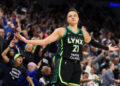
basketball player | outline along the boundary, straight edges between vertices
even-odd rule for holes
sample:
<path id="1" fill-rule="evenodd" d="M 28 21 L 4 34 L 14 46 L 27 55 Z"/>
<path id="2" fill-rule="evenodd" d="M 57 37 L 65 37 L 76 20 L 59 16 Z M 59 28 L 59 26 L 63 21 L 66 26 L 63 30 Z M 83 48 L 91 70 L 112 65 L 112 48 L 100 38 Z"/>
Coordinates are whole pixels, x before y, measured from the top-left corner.
<path id="1" fill-rule="evenodd" d="M 57 57 L 56 65 L 55 70 L 55 74 L 54 79 L 52 83 L 56 83 L 55 84 L 54 86 L 80 86 L 80 76 L 81 72 L 80 67 L 80 62 L 82 58 L 82 47 L 84 43 L 89 43 L 91 42 L 91 38 L 87 31 L 83 29 L 79 29 L 78 26 L 79 18 L 77 10 L 73 9 L 72 9 L 68 12 L 67 16 L 67 20 L 68 26 L 66 27 L 62 27 L 55 29 L 55 31 L 49 36 L 43 40 L 28 40 L 24 38 L 24 37 L 17 33 L 15 34 L 17 38 L 25 42 L 26 43 L 37 45 L 41 45 L 41 46 L 49 44 L 58 40 L 60 41 L 60 46 L 59 51 Z M 118 50 L 118 48 L 116 47 L 112 47 L 110 44 L 109 47 L 106 48 L 110 51 Z M 103 49 L 107 49 L 103 47 L 102 47 Z M 97 45 L 97 46 L 101 48 L 100 46 Z"/>

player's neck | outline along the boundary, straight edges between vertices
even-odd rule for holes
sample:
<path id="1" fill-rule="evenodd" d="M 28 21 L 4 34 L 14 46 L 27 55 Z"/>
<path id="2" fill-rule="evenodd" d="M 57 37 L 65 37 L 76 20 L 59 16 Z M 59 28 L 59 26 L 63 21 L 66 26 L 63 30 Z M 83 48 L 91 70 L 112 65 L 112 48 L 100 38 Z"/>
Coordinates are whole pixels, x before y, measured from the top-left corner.
<path id="1" fill-rule="evenodd" d="M 76 25 L 69 25 L 69 28 L 73 30 L 78 30 L 78 26 Z"/>

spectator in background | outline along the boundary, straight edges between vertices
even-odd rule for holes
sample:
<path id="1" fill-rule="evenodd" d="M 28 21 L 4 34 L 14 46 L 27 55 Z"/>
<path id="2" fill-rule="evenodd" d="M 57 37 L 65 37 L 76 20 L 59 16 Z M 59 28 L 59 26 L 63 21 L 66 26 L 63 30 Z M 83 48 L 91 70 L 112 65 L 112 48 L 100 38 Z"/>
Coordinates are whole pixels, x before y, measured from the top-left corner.
<path id="1" fill-rule="evenodd" d="M 87 78 L 89 77 L 88 73 L 84 72 L 81 74 L 80 85 L 81 86 L 88 86 L 88 82 L 91 80 Z"/>
<path id="2" fill-rule="evenodd" d="M 1 26 L 0 29 L 0 38 L 1 36 L 4 40 L 5 33 L 3 28 Z"/>
<path id="3" fill-rule="evenodd" d="M 104 67 L 101 71 L 100 79 L 101 77 L 101 80 L 103 75 L 106 71 L 106 70 Z M 102 80 L 101 81 L 102 83 Z"/>
<path id="4" fill-rule="evenodd" d="M 20 75 L 24 75 L 29 83 L 33 86 L 34 86 L 34 83 L 33 82 L 26 72 L 26 71 L 23 65 L 23 55 L 17 54 L 15 54 L 14 59 L 14 60 L 9 59 L 7 55 L 7 54 L 10 49 L 10 48 L 14 46 L 15 42 L 13 39 L 10 44 L 7 48 L 8 49 L 5 49 L 2 53 L 3 60 L 4 60 L 7 65 L 6 71 L 5 72 L 5 76 L 3 80 L 3 86 L 19 86 L 18 81 L 18 80 L 20 76 Z"/>
<path id="5" fill-rule="evenodd" d="M 1 54 L 4 48 L 6 43 L 4 37 L 4 28 L 3 30 L 0 26 L 0 58 L 1 58 Z M 4 46 L 3 47 L 3 45 L 4 45 Z M 0 59 L 0 60 L 1 60 L 2 59 Z"/>
<path id="6" fill-rule="evenodd" d="M 106 71 L 106 69 L 104 67 L 101 72 L 102 76 Z"/>
<path id="7" fill-rule="evenodd" d="M 35 59 L 33 52 L 32 54 L 33 49 L 33 45 L 31 44 L 26 44 L 24 53 L 22 54 L 25 56 L 24 63 L 25 67 L 27 67 L 27 64 L 30 62 L 34 62 L 34 57 Z"/>
<path id="8" fill-rule="evenodd" d="M 92 67 L 92 58 L 89 58 L 88 61 L 85 71 L 85 73 L 86 71 L 89 75 Z"/>
<path id="9" fill-rule="evenodd" d="M 29 39 L 29 38 L 27 30 L 23 30 L 22 32 L 25 37 L 25 38 Z"/>
<path id="10" fill-rule="evenodd" d="M 33 49 L 34 48 L 32 52 L 34 55 L 34 61 L 37 65 L 38 63 L 42 58 L 41 59 L 42 51 L 41 50 L 42 46 L 37 45 L 33 45 Z M 42 36 L 40 32 L 40 37 L 33 37 L 32 40 L 38 39 L 42 39 Z"/>
<path id="11" fill-rule="evenodd" d="M 4 24 L 3 19 L 3 11 L 1 7 L 0 9 L 0 26 L 2 26 L 2 28 Z"/>
<path id="12" fill-rule="evenodd" d="M 23 54 L 23 50 L 22 50 L 23 49 L 22 46 L 20 46 L 21 44 L 20 41 L 18 41 L 15 37 L 13 37 L 14 42 L 15 41 L 15 45 L 9 51 L 8 55 L 9 55 L 9 58 L 14 59 L 14 56 L 17 53 Z M 10 42 L 11 40 L 9 40 Z M 14 36 L 14 35 L 13 35 Z M 11 39 L 11 38 L 10 39 Z"/>
<path id="13" fill-rule="evenodd" d="M 110 56 L 105 56 L 105 58 L 102 62 L 102 64 L 100 64 L 100 67 L 101 69 L 106 68 L 106 69 L 109 68 L 109 62 L 111 61 Z"/>
<path id="14" fill-rule="evenodd" d="M 116 83 L 120 83 L 120 80 L 116 80 L 114 77 L 114 76 L 113 72 L 115 68 L 115 65 L 111 62 L 109 66 L 109 68 L 107 71 L 106 69 L 106 73 L 105 71 L 102 77 L 102 86 L 108 86 L 112 85 L 117 86 Z"/>
<path id="15" fill-rule="evenodd" d="M 4 30 L 1 26 L 0 28 L 0 80 L 4 77 L 5 67 L 5 63 L 4 65 L 3 60 L 1 54 L 3 51 L 7 46 L 7 44 L 4 38 L 5 34 L 4 36 Z"/>
<path id="16" fill-rule="evenodd" d="M 90 49 L 90 53 L 92 57 L 98 56 L 99 55 L 99 51 L 98 48 L 91 46 Z"/>
<path id="17" fill-rule="evenodd" d="M 115 70 L 113 71 L 115 79 L 118 79 L 119 77 L 119 73 L 120 67 L 119 58 L 118 57 L 114 57 L 114 59 L 112 59 L 112 63 L 113 62 L 115 66 Z"/>
<path id="18" fill-rule="evenodd" d="M 51 76 L 50 78 L 51 72 L 52 71 L 50 65 L 49 67 L 49 63 L 45 63 L 48 61 L 46 60 L 42 61 L 39 62 L 41 62 L 41 66 L 40 66 L 36 75 L 37 80 L 39 80 L 42 84 L 47 85 L 49 86 L 51 78 L 50 80 Z M 45 61 L 45 62 L 44 63 L 44 61 Z"/>
<path id="19" fill-rule="evenodd" d="M 111 32 L 107 32 L 106 35 L 106 39 L 102 40 L 103 41 L 105 45 L 108 45 L 113 42 L 111 41 L 112 33 Z"/>
<path id="20" fill-rule="evenodd" d="M 42 86 L 42 84 L 37 80 L 36 75 L 36 74 L 38 70 L 37 68 L 38 68 L 36 64 L 33 62 L 29 62 L 27 66 L 28 69 L 27 70 L 28 75 L 31 77 L 35 85 L 36 86 Z M 29 84 L 24 76 L 23 75 L 21 76 L 20 77 L 18 81 L 20 85 L 21 86 L 29 86 Z M 37 65 L 40 67 L 41 63 L 41 62 Z"/>
<path id="21" fill-rule="evenodd" d="M 6 17 L 3 15 L 4 13 L 2 8 L 0 8 L 0 26 L 4 28 L 5 34 L 6 37 L 10 31 L 11 33 L 11 28 L 8 26 L 6 25 L 8 24 L 7 21 Z M 9 22 L 9 24 L 10 24 L 10 23 Z"/>
<path id="22" fill-rule="evenodd" d="M 94 73 L 94 68 L 91 68 L 88 79 L 93 80 L 93 81 L 88 82 L 88 86 L 94 86 L 92 85 L 97 86 L 99 86 L 99 83 L 96 82 L 100 80 L 100 79 L 98 75 Z"/>
<path id="23" fill-rule="evenodd" d="M 42 66 L 47 66 L 51 68 L 52 68 L 53 64 L 52 63 L 52 54 L 47 52 L 43 55 L 45 56 L 42 58 Z"/>
<path id="24" fill-rule="evenodd" d="M 38 76 L 40 76 L 41 75 L 38 75 L 36 76 L 39 77 L 39 81 L 44 85 L 47 86 L 49 86 L 51 79 L 49 77 L 51 74 L 51 68 L 47 66 L 44 66 L 41 70 L 41 74 L 42 74 L 41 77 Z M 39 70 L 39 72 L 40 72 L 40 71 Z"/>

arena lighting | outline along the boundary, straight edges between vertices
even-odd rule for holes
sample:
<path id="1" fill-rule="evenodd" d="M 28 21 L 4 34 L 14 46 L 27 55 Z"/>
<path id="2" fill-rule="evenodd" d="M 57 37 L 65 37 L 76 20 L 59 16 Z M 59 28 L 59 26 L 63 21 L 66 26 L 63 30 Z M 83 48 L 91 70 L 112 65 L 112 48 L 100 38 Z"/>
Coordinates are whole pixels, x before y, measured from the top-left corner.
<path id="1" fill-rule="evenodd" d="M 120 7 L 120 3 L 109 2 L 109 6 L 112 7 Z"/>

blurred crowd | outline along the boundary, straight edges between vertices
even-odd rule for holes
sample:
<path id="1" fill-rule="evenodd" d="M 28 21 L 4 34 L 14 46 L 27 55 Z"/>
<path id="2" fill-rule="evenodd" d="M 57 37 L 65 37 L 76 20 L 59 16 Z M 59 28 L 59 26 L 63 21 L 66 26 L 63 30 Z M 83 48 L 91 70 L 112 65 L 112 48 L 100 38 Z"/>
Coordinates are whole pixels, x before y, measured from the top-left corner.
<path id="1" fill-rule="evenodd" d="M 3 58 L 1 55 L 4 50 L 11 45 L 13 40 L 14 40 L 14 44 L 10 49 L 6 55 L 10 58 L 8 59 L 14 60 L 16 54 L 19 54 L 24 56 L 23 64 L 29 76 L 32 77 L 33 82 L 36 83 L 37 80 L 39 84 L 40 85 L 36 84 L 35 86 L 49 86 L 50 83 L 55 70 L 54 71 L 55 65 L 55 58 L 57 50 L 59 44 L 57 41 L 51 44 L 44 46 L 35 45 L 23 43 L 22 41 L 18 40 L 17 39 L 14 35 L 15 32 L 19 33 L 25 37 L 27 39 L 31 39 L 33 40 L 38 39 L 42 39 L 46 38 L 53 32 L 55 28 L 62 27 L 66 26 L 67 25 L 66 20 L 66 14 L 69 8 L 69 3 L 62 6 L 41 6 L 36 2 L 38 1 L 26 0 L 3 0 L 5 1 L 0 1 L 0 78 L 2 82 L 4 82 L 5 72 L 8 67 L 3 60 Z M 80 21 L 79 27 L 84 26 L 85 26 L 87 31 L 88 31 L 95 41 L 99 42 L 104 45 L 108 46 L 110 44 L 120 47 L 120 23 L 114 19 L 114 15 L 110 9 L 105 7 L 99 8 L 95 8 L 95 7 L 88 4 L 85 5 L 80 3 L 74 3 L 74 7 L 79 11 Z M 120 79 L 120 51 L 111 52 L 103 50 L 93 47 L 88 44 L 84 44 L 83 49 L 83 62 L 82 60 L 80 64 L 81 66 L 81 85 L 79 86 L 104 86 L 102 85 L 101 85 L 106 77 L 106 73 L 109 69 L 113 70 L 114 78 L 112 79 Z M 20 86 L 29 86 L 29 84 L 26 84 L 22 82 L 26 82 L 24 76 L 21 75 L 18 79 L 18 82 Z M 113 81 L 110 79 L 112 83 L 111 86 L 116 86 L 114 80 Z M 118 86 L 119 86 L 119 81 L 117 82 Z"/>

